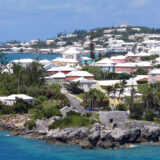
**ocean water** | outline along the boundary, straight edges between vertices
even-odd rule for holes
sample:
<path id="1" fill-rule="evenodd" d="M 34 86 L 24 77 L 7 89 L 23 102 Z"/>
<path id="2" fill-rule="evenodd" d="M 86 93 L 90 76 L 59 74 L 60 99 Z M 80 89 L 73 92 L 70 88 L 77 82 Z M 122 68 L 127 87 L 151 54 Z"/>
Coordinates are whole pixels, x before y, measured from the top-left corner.
<path id="1" fill-rule="evenodd" d="M 46 143 L 46 142 L 19 136 L 14 137 L 8 136 L 9 132 L 1 131 L 0 132 L 0 160 L 160 160 L 160 146 L 140 146 L 136 148 L 129 149 L 111 150 L 107 150 L 98 148 L 93 150 L 82 150 L 79 146 L 59 145 L 55 145 Z"/>
<path id="2" fill-rule="evenodd" d="M 5 54 L 6 58 L 7 58 L 7 62 L 9 62 L 13 60 L 16 60 L 29 58 L 33 59 L 37 58 L 41 60 L 43 59 L 52 60 L 57 58 L 58 57 L 62 57 L 62 55 L 60 54 L 40 54 L 26 53 L 8 53 L 10 54 Z"/>

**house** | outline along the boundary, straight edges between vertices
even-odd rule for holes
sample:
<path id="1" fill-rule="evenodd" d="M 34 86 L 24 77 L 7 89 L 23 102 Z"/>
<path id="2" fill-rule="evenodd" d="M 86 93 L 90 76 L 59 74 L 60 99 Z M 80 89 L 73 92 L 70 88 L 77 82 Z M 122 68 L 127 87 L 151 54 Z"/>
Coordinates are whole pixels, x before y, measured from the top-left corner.
<path id="1" fill-rule="evenodd" d="M 45 66 L 46 65 L 50 63 L 50 61 L 46 59 L 42 59 L 44 60 L 40 60 L 39 63 Z"/>
<path id="2" fill-rule="evenodd" d="M 142 68 L 146 70 L 150 71 L 152 67 L 151 63 L 147 61 L 141 61 L 137 63 L 127 62 L 129 63 L 119 63 L 115 65 L 115 72 L 118 73 L 130 73 L 128 74 L 135 72 L 138 68 Z"/>
<path id="3" fill-rule="evenodd" d="M 117 109 L 115 108 L 119 105 L 117 104 L 121 104 L 125 103 L 127 98 L 131 97 L 131 89 L 133 88 L 125 88 L 123 92 L 124 93 L 120 93 L 120 89 L 117 90 L 116 93 L 113 92 L 109 94 L 109 105 L 112 110 L 115 109 Z M 136 101 L 140 101 L 143 95 L 139 93 L 136 92 L 134 95 L 135 102 Z"/>
<path id="4" fill-rule="evenodd" d="M 153 83 L 160 82 L 160 69 L 154 69 L 150 71 L 148 75 L 148 83 Z"/>
<path id="5" fill-rule="evenodd" d="M 94 75 L 89 73 L 86 71 L 73 71 L 67 74 L 66 75 L 66 81 L 71 81 L 82 77 L 89 80 L 94 80 Z"/>
<path id="6" fill-rule="evenodd" d="M 79 62 L 81 61 L 81 55 L 82 55 L 80 51 L 79 51 L 74 47 L 72 47 L 68 49 L 63 53 L 63 59 L 71 59 L 75 60 Z"/>
<path id="7" fill-rule="evenodd" d="M 114 56 L 110 58 L 113 62 L 118 63 L 124 63 L 129 62 L 129 58 L 126 56 L 120 55 L 118 56 Z"/>
<path id="8" fill-rule="evenodd" d="M 56 65 L 59 66 L 73 65 L 73 66 L 78 64 L 78 61 L 74 59 L 67 59 L 61 58 L 57 58 L 51 61 L 51 62 Z"/>
<path id="9" fill-rule="evenodd" d="M 93 59 L 88 57 L 81 57 L 81 63 L 87 65 L 89 65 L 93 63 Z"/>
<path id="10" fill-rule="evenodd" d="M 36 60 L 31 59 L 27 58 L 29 59 L 24 59 L 14 60 L 9 63 L 11 63 L 21 65 L 22 67 L 26 67 L 35 61 Z"/>
<path id="11" fill-rule="evenodd" d="M 115 65 L 115 73 L 130 73 L 128 74 L 135 72 L 136 70 L 136 63 L 132 63 L 131 62 L 127 63 L 119 63 Z"/>
<path id="12" fill-rule="evenodd" d="M 132 52 L 128 52 L 126 56 L 128 57 L 129 61 L 130 62 L 136 61 L 134 62 L 140 61 L 140 57 L 136 54 L 135 54 Z"/>
<path id="13" fill-rule="evenodd" d="M 60 72 L 57 73 L 51 76 L 47 77 L 45 77 L 46 83 L 46 84 L 50 85 L 54 83 L 58 83 L 63 84 L 61 83 L 65 82 L 66 75 L 64 73 Z"/>
<path id="14" fill-rule="evenodd" d="M 63 66 L 65 67 L 62 66 L 60 67 L 53 67 L 46 71 L 48 72 L 50 76 L 55 74 L 59 72 L 61 72 L 65 74 L 67 74 L 73 71 L 76 71 L 76 69 L 72 67 L 68 66 Z"/>
<path id="15" fill-rule="evenodd" d="M 101 111 L 99 114 L 100 123 L 101 122 L 104 124 L 109 124 L 114 123 L 123 122 L 127 121 L 128 118 L 126 112 L 122 111 L 111 111 L 105 112 L 107 111 Z"/>
<path id="16" fill-rule="evenodd" d="M 58 67 L 58 66 L 52 63 L 49 63 L 45 65 L 42 67 L 46 70 L 49 70 L 51 68 Z"/>
<path id="17" fill-rule="evenodd" d="M 97 81 L 95 80 L 89 80 L 82 77 L 74 80 L 72 81 L 74 82 L 79 82 L 79 88 L 84 90 L 84 92 L 88 92 L 91 88 L 96 88 L 96 85 Z"/>
<path id="18" fill-rule="evenodd" d="M 12 104 L 13 106 L 15 102 L 16 103 L 17 98 L 22 99 L 24 100 L 22 101 L 29 103 L 29 104 L 33 104 L 35 100 L 34 98 L 23 94 L 15 94 L 8 96 L 4 97 L 0 97 L 0 101 L 6 105 L 12 106 Z"/>
<path id="19" fill-rule="evenodd" d="M 93 65 L 101 68 L 102 71 L 107 72 L 114 72 L 114 64 L 117 64 L 111 60 L 107 58 L 106 58 L 104 59 L 103 59 L 92 64 Z"/>

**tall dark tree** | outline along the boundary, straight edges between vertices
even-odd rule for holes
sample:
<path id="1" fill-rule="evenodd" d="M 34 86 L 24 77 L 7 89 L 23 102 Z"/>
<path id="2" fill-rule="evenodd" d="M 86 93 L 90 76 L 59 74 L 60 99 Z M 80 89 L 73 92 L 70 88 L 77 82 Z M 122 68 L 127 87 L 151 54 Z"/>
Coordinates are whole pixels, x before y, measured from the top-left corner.
<path id="1" fill-rule="evenodd" d="M 95 59 L 94 46 L 94 41 L 93 43 L 94 36 L 94 32 L 91 32 L 90 35 L 90 57 L 93 59 Z"/>

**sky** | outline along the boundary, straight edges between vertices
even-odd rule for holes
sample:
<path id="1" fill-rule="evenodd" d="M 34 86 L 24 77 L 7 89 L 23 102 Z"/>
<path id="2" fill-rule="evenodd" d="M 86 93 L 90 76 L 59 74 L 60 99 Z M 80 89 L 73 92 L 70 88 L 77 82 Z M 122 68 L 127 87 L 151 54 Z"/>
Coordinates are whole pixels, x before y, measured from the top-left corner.
<path id="1" fill-rule="evenodd" d="M 150 27 L 160 28 L 160 13 L 159 8 L 160 4 L 160 0 L 0 0 L 0 42 L 11 41 L 9 40 L 28 41 L 38 39 L 44 40 L 48 38 L 51 38 L 57 35 L 57 33 L 66 31 L 67 33 L 72 32 L 76 29 L 86 29 L 88 30 L 99 27 L 104 27 L 117 26 L 121 24 L 140 25 Z"/>

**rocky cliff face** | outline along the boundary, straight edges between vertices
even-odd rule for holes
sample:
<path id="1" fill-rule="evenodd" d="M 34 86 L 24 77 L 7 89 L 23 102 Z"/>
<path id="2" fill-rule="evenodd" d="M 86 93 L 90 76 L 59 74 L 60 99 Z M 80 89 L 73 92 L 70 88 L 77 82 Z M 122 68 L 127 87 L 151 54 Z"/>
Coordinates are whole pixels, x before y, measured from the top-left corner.
<path id="1" fill-rule="evenodd" d="M 118 148 L 119 148 L 126 145 L 127 144 L 135 143 L 150 142 L 159 142 L 160 140 L 160 125 L 152 123 L 140 121 L 130 121 L 127 123 L 117 123 L 116 126 L 117 126 L 114 130 L 111 126 L 107 126 L 102 129 L 104 130 L 97 130 L 95 126 L 92 127 L 94 128 L 78 127 L 73 127 L 62 129 L 60 129 L 48 130 L 48 125 L 49 125 L 54 122 L 54 118 L 52 118 L 45 120 L 37 120 L 36 122 L 36 126 L 33 130 L 29 130 L 21 125 L 17 125 L 16 120 L 14 117 L 14 121 L 9 119 L 0 121 L 0 128 L 3 129 L 7 130 L 12 131 L 13 135 L 28 135 L 32 137 L 41 139 L 51 143 L 59 144 L 60 143 L 67 143 L 72 145 L 74 144 L 78 144 L 82 146 L 82 148 L 92 148 L 96 146 L 98 146 L 109 149 Z M 28 120 L 28 118 L 25 119 Z M 17 120 L 19 119 L 18 117 Z"/>

